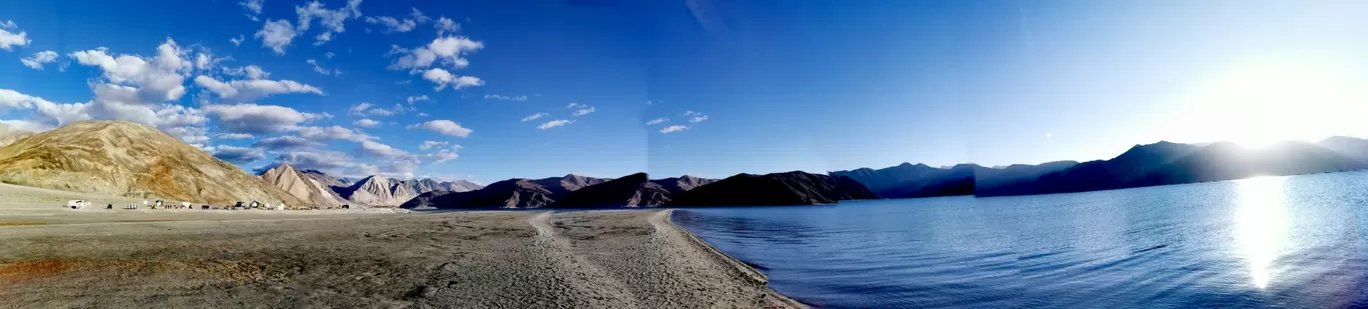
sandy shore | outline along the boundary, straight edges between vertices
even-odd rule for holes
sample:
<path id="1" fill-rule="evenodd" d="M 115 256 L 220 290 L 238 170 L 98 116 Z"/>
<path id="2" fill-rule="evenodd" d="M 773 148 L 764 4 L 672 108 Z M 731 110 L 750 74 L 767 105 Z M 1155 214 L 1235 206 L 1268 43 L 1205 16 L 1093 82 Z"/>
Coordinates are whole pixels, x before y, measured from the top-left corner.
<path id="1" fill-rule="evenodd" d="M 776 308 L 801 306 L 769 290 L 763 275 L 719 253 L 669 221 L 668 210 L 564 212 L 454 212 L 440 213 L 287 215 L 262 211 L 258 213 L 95 212 L 62 210 L 54 205 L 9 201 L 0 203 L 0 226 L 7 222 L 44 222 L 0 227 L 0 307 L 62 308 L 67 307 L 212 307 L 401 308 L 405 307 L 496 308 Z M 133 222 L 129 220 L 185 220 L 160 222 Z M 0 198 L 5 197 L 6 188 L 0 187 Z"/>

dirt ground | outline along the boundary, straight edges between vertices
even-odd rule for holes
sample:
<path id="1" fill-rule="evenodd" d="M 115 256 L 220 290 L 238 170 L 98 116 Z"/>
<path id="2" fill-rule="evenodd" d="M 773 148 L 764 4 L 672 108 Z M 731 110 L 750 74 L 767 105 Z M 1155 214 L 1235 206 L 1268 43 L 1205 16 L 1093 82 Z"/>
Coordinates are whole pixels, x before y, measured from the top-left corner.
<path id="1" fill-rule="evenodd" d="M 0 307 L 45 308 L 144 308 L 151 307 L 206 308 L 213 307 L 284 308 L 775 308 L 803 306 L 769 290 L 763 275 L 717 252 L 669 221 L 669 210 L 551 212 L 543 211 L 406 213 L 302 211 L 74 210 L 60 208 L 69 193 L 0 185 Z"/>

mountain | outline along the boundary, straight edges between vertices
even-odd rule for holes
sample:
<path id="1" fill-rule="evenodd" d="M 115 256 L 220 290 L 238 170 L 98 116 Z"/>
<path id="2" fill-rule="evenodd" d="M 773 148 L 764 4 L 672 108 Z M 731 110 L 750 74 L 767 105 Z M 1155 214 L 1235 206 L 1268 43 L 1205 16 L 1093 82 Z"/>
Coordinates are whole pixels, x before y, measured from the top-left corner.
<path id="1" fill-rule="evenodd" d="M 716 179 L 703 178 L 687 175 L 679 177 L 675 177 L 656 180 L 651 180 L 651 182 L 656 183 L 666 190 L 671 194 L 676 194 L 694 189 L 701 186 L 713 183 L 719 181 Z"/>
<path id="2" fill-rule="evenodd" d="M 888 198 L 903 198 L 966 195 L 974 194 L 975 185 L 974 176 L 977 165 L 965 164 L 939 168 L 921 164 L 902 163 L 896 166 L 876 170 L 868 168 L 862 168 L 853 170 L 830 172 L 834 176 L 845 176 L 856 180 L 881 196 Z"/>
<path id="3" fill-rule="evenodd" d="M 27 186 L 151 199 L 155 198 L 196 203 L 228 204 L 240 201 L 255 201 L 304 205 L 303 201 L 222 160 L 151 127 L 126 121 L 87 120 L 75 123 L 20 139 L 0 149 L 0 181 Z"/>
<path id="4" fill-rule="evenodd" d="M 1263 148 L 1249 149 L 1233 143 L 1225 142 L 1211 144 L 1189 155 L 1162 166 L 1144 179 L 1135 183 L 1136 186 L 1148 186 L 1237 179 L 1262 175 L 1292 175 L 1347 171 L 1368 168 L 1368 163 L 1318 145 L 1300 141 L 1284 141 Z"/>
<path id="5" fill-rule="evenodd" d="M 1034 179 L 1005 184 L 992 190 L 979 189 L 978 196 L 1017 195 L 1078 192 L 1237 179 L 1262 175 L 1291 175 L 1355 170 L 1368 168 L 1368 161 L 1345 153 L 1345 149 L 1351 149 L 1353 140 L 1327 143 L 1342 148 L 1337 150 L 1301 141 L 1286 141 L 1255 149 L 1249 149 L 1231 142 L 1219 142 L 1199 146 L 1164 142 L 1148 145 L 1138 145 L 1119 156 L 1110 160 L 1084 162 L 1062 170 L 1051 172 Z"/>
<path id="6" fill-rule="evenodd" d="M 309 169 L 304 170 L 298 170 L 302 175 L 319 183 L 319 184 L 329 188 L 336 187 L 346 187 L 351 184 L 344 182 L 340 178 L 335 178 L 320 171 Z"/>
<path id="7" fill-rule="evenodd" d="M 1350 137 L 1340 136 L 1333 136 L 1315 143 L 1316 145 L 1336 152 L 1347 157 L 1368 161 L 1368 140 Z"/>
<path id="8" fill-rule="evenodd" d="M 534 180 L 532 181 L 550 191 L 554 195 L 561 195 L 589 186 L 604 183 L 611 179 L 589 177 L 571 174 L 561 177 L 554 177 Z"/>
<path id="9" fill-rule="evenodd" d="M 552 206 L 559 208 L 596 208 L 619 207 L 650 207 L 663 205 L 670 201 L 671 192 L 659 184 L 651 181 L 645 173 L 636 173 L 601 183 L 575 190 L 556 200 L 557 202 Z"/>
<path id="10" fill-rule="evenodd" d="M 695 206 L 763 206 L 829 204 L 842 200 L 865 199 L 876 199 L 880 197 L 860 183 L 848 177 L 823 175 L 795 171 L 762 175 L 740 174 L 672 196 L 672 201 L 665 205 L 682 207 Z"/>
<path id="11" fill-rule="evenodd" d="M 1019 185 L 1019 183 L 1033 182 L 1041 176 L 1070 168 L 1079 164 L 1075 161 L 1055 161 L 1037 165 L 1015 164 L 1003 167 L 983 168 L 977 169 L 974 176 L 975 186 L 975 194 L 981 196 L 990 196 L 1024 194 L 1019 192 L 1029 192 L 1027 186 Z"/>
<path id="12" fill-rule="evenodd" d="M 314 171 L 310 173 L 304 173 L 287 164 L 277 166 L 261 173 L 260 177 L 266 182 L 308 203 L 308 205 L 320 207 L 338 207 L 349 202 L 337 194 L 327 185 L 316 179 L 321 178 L 325 181 L 329 179 L 335 180 L 320 172 Z"/>
<path id="13" fill-rule="evenodd" d="M 554 177 L 534 180 L 517 178 L 493 183 L 477 190 L 464 192 L 444 191 L 435 191 L 421 194 L 399 206 L 403 208 L 480 209 L 485 208 L 538 208 L 549 207 L 559 199 L 563 198 L 571 192 L 594 185 L 602 184 L 610 180 L 570 174 L 562 177 Z"/>
<path id="14" fill-rule="evenodd" d="M 463 192 L 481 188 L 480 185 L 467 181 L 461 180 L 453 182 L 439 182 L 428 178 L 403 180 L 392 178 L 385 178 L 373 175 L 359 180 L 347 187 L 332 187 L 341 197 L 354 202 L 376 206 L 398 206 L 424 193 L 435 191 Z M 340 178 L 338 182 L 344 182 Z"/>
<path id="15" fill-rule="evenodd" d="M 484 186 L 470 181 L 464 180 L 457 180 L 455 181 L 442 182 L 438 185 L 444 190 L 456 192 L 464 192 L 478 190 Z"/>

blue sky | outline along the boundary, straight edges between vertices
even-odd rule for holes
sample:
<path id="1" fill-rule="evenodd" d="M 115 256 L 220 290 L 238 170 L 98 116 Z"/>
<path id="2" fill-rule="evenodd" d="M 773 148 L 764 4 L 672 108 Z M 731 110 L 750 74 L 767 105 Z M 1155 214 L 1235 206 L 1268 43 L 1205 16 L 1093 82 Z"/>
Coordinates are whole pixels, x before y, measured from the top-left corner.
<path id="1" fill-rule="evenodd" d="M 0 62 L 0 122 L 31 130 L 44 130 L 80 119 L 122 119 L 146 123 L 250 170 L 280 162 L 347 176 L 380 175 L 489 181 L 580 174 L 609 178 L 645 170 L 657 178 L 687 174 L 711 177 L 796 170 L 817 172 L 913 162 L 941 165 L 970 162 L 988 165 L 1109 158 L 1134 144 L 1160 141 L 1201 142 L 1230 139 L 1252 144 L 1276 138 L 1316 139 L 1331 135 L 1364 135 L 1349 115 L 1362 115 L 1367 29 L 1355 14 L 1366 7 L 1356 2 L 1162 1 L 1158 2 L 768 1 L 561 1 L 145 1 L 134 5 L 113 1 L 19 1 L 1 2 Z"/>

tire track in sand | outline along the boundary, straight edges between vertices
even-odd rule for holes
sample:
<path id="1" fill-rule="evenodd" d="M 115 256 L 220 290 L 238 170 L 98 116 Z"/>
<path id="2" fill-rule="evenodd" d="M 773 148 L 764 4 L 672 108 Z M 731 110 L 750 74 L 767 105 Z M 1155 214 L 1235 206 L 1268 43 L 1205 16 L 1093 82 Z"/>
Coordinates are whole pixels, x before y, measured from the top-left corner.
<path id="1" fill-rule="evenodd" d="M 546 211 L 530 218 L 528 222 L 536 231 L 537 235 L 534 244 L 546 254 L 548 258 L 561 265 L 554 268 L 557 272 L 561 272 L 567 282 L 578 294 L 587 296 L 614 304 L 613 307 L 626 308 L 640 308 L 641 306 L 625 286 L 613 277 L 582 256 L 575 254 L 568 240 L 559 236 L 551 222 L 552 211 Z"/>

